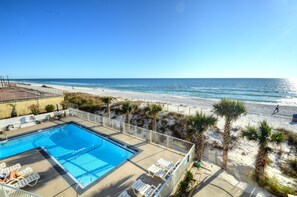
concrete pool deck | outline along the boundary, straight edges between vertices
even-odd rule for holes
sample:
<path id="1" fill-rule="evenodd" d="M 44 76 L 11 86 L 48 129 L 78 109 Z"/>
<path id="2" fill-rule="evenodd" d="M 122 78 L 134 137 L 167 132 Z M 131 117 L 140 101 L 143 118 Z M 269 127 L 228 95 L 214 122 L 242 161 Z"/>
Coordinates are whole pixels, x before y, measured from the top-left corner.
<path id="1" fill-rule="evenodd" d="M 91 129 L 109 136 L 109 137 L 140 149 L 139 153 L 102 179 L 93 186 L 79 196 L 87 197 L 96 196 L 110 197 L 119 195 L 124 190 L 128 189 L 136 179 L 141 178 L 147 183 L 157 186 L 163 182 L 162 179 L 154 178 L 147 174 L 147 168 L 152 164 L 156 162 L 160 157 L 170 161 L 175 162 L 183 158 L 183 155 L 171 151 L 165 148 L 152 144 L 146 142 L 130 136 L 105 127 L 99 126 L 98 124 L 74 117 L 68 117 L 58 121 L 48 122 L 33 126 L 6 132 L 8 139 L 14 136 L 65 123 L 66 122 L 75 122 Z M 39 150 L 35 149 L 1 160 L 0 162 L 6 162 L 8 166 L 19 162 L 24 167 L 30 166 L 35 172 L 39 173 L 41 177 L 37 185 L 33 187 L 27 187 L 22 189 L 44 196 L 63 196 L 67 197 L 78 196 L 76 190 L 77 183 L 69 179 L 68 175 L 61 170 L 57 171 L 49 160 Z M 129 194 L 133 197 L 133 193 L 129 190 Z"/>

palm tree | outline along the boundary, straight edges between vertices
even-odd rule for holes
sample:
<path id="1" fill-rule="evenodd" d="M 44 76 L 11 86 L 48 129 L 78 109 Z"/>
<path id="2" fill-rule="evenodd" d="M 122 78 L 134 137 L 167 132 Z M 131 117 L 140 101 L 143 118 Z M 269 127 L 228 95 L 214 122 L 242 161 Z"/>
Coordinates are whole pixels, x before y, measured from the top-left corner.
<path id="1" fill-rule="evenodd" d="M 112 98 L 113 97 L 108 97 L 110 96 L 106 97 L 103 97 L 102 100 L 106 105 L 107 106 L 107 110 L 108 118 L 110 118 L 110 106 Z"/>
<path id="2" fill-rule="evenodd" d="M 130 124 L 130 114 L 139 107 L 138 106 L 138 105 L 132 103 L 128 101 L 126 101 L 122 106 L 122 112 L 126 114 L 126 123 L 129 124 Z"/>
<path id="3" fill-rule="evenodd" d="M 227 99 L 222 99 L 217 103 L 213 104 L 213 109 L 214 113 L 220 116 L 225 118 L 224 133 L 223 138 L 223 167 L 226 171 L 227 168 L 228 154 L 229 145 L 230 141 L 230 133 L 232 125 L 232 122 L 237 120 L 240 116 L 246 114 L 246 107 L 244 103 L 240 101 L 233 100 Z"/>
<path id="4" fill-rule="evenodd" d="M 12 117 L 17 117 L 16 104 L 7 104 L 12 107 L 11 116 Z"/>
<path id="5" fill-rule="evenodd" d="M 194 116 L 190 116 L 187 123 L 189 128 L 187 135 L 194 140 L 191 140 L 196 144 L 197 156 L 198 161 L 201 161 L 203 153 L 204 147 L 204 132 L 208 130 L 210 127 L 214 127 L 216 125 L 217 119 L 212 116 L 208 116 L 201 112 L 200 113 L 196 113 L 196 115 Z"/>
<path id="6" fill-rule="evenodd" d="M 155 132 L 157 128 L 157 119 L 159 114 L 163 109 L 161 105 L 156 104 L 152 104 L 147 106 L 144 108 L 145 113 L 146 113 L 153 118 L 153 123 L 152 128 Z"/>
<path id="7" fill-rule="evenodd" d="M 259 126 L 257 128 L 250 126 L 249 126 L 243 131 L 242 132 L 242 137 L 246 137 L 249 140 L 257 142 L 259 147 L 258 148 L 258 153 L 256 158 L 255 167 L 255 177 L 257 181 L 262 178 L 263 178 L 264 174 L 264 168 L 262 165 L 262 161 L 267 157 L 268 153 L 271 149 L 268 147 L 269 143 L 274 143 L 278 145 L 282 142 L 284 141 L 284 136 L 281 132 L 276 132 L 272 134 L 272 129 L 265 120 L 264 122 L 260 122 Z"/>

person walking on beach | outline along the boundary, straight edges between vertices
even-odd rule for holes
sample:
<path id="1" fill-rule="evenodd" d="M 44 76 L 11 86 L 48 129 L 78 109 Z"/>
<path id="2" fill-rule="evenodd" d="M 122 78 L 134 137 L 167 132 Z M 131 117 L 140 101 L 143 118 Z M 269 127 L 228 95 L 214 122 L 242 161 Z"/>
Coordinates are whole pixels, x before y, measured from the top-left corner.
<path id="1" fill-rule="evenodd" d="M 279 112 L 279 105 L 277 105 L 273 113 L 274 114 Z"/>

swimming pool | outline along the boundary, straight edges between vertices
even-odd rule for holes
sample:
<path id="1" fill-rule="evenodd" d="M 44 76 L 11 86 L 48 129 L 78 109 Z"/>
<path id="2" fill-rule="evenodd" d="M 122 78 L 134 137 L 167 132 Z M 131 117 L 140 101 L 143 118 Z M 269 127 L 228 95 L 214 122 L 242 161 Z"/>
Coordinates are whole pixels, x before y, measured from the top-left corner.
<path id="1" fill-rule="evenodd" d="M 133 156 L 134 152 L 120 146 L 101 136 L 96 134 L 91 131 L 73 123 L 69 123 L 56 127 L 54 127 L 10 140 L 6 143 L 0 146 L 0 159 L 6 158 L 35 148 L 41 147 L 60 164 L 61 167 L 68 172 L 69 176 L 77 182 L 82 189 L 100 178 Z"/>

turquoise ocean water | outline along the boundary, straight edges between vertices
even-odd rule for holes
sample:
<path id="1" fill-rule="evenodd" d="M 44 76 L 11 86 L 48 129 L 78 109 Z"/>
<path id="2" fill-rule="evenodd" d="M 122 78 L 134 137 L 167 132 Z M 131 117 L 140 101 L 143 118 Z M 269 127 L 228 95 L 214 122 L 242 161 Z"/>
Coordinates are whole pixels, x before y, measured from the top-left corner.
<path id="1" fill-rule="evenodd" d="M 297 79 L 274 79 L 260 78 L 252 79 L 242 78 L 238 79 L 234 78 L 224 78 L 220 79 L 210 78 L 177 79 L 169 78 L 153 79 L 99 79 L 95 78 L 89 79 L 65 79 L 59 78 L 61 79 L 14 79 L 15 81 L 60 85 L 86 87 L 101 88 L 105 88 L 128 91 L 153 93 L 154 94 L 165 94 L 189 97 L 199 98 L 218 99 L 227 97 L 228 98 L 254 102 L 279 103 L 289 105 L 297 105 Z"/>

